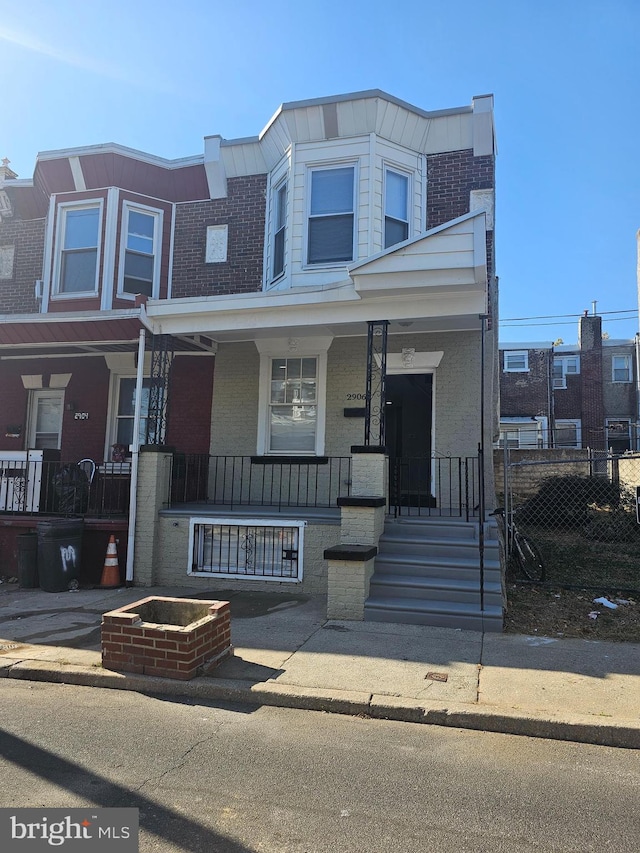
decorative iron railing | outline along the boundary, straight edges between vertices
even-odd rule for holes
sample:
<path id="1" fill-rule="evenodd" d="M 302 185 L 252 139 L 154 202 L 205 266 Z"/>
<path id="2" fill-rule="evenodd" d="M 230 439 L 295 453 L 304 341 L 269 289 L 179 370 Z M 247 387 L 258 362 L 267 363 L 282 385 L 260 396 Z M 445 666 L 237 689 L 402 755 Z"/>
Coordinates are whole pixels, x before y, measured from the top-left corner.
<path id="1" fill-rule="evenodd" d="M 243 506 L 299 507 L 337 507 L 337 497 L 351 494 L 351 457 L 286 457 L 218 456 L 175 454 L 173 466 L 169 506 L 194 502 L 232 507 Z"/>
<path id="2" fill-rule="evenodd" d="M 9 513 L 19 515 L 46 515 L 100 517 L 122 516 L 128 514 L 130 483 L 130 463 L 97 463 L 84 459 L 80 465 L 76 462 L 48 461 L 23 458 L 13 460 L 4 458 L 0 463 L 0 513 Z"/>

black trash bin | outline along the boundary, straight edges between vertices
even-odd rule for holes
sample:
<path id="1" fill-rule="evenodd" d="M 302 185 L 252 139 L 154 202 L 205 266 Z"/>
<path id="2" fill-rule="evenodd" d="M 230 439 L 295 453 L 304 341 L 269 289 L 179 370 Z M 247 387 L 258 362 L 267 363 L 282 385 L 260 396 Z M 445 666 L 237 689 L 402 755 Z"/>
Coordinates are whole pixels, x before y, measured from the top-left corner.
<path id="1" fill-rule="evenodd" d="M 37 548 L 38 538 L 36 532 L 29 532 L 16 537 L 18 553 L 18 578 L 20 588 L 34 588 L 38 586 L 37 567 Z"/>
<path id="2" fill-rule="evenodd" d="M 83 519 L 54 519 L 37 523 L 37 560 L 40 588 L 49 592 L 59 592 L 78 588 L 80 575 L 82 538 L 84 524 Z"/>

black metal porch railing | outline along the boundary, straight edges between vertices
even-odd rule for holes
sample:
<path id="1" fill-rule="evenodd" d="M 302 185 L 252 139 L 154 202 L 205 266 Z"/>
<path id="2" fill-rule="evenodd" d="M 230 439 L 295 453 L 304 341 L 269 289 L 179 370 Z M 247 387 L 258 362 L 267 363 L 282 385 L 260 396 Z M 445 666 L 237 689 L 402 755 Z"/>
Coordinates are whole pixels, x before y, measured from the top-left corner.
<path id="1" fill-rule="evenodd" d="M 177 454 L 174 459 L 169 500 L 169 506 L 193 502 L 221 505 L 231 508 L 239 506 L 310 507 L 324 508 L 337 506 L 337 497 L 351 494 L 351 457 L 284 457 L 216 456 Z"/>
<path id="2" fill-rule="evenodd" d="M 35 516 L 40 515 L 78 516 L 101 518 L 127 515 L 129 507 L 130 475 L 130 463 L 99 463 L 94 467 L 83 467 L 74 462 L 23 460 L 3 460 L 0 464 L 0 513 Z"/>
<path id="3" fill-rule="evenodd" d="M 390 512 L 395 516 L 443 516 L 463 518 L 467 521 L 477 515 L 479 500 L 479 459 L 475 457 L 402 457 L 390 459 L 389 478 L 389 496 Z"/>

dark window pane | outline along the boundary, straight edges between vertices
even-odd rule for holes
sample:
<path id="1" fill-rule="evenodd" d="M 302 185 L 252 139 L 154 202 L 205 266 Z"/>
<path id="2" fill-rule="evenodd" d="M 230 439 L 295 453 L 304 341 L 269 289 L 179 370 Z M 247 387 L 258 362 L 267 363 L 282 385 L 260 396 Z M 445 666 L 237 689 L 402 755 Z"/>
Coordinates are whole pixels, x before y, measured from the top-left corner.
<path id="1" fill-rule="evenodd" d="M 281 230 L 276 233 L 274 240 L 273 272 L 273 278 L 275 278 L 282 274 L 284 270 L 284 243 L 285 231 L 283 227 Z"/>
<path id="2" fill-rule="evenodd" d="M 328 263 L 344 261 L 349 261 L 353 259 L 353 214 L 334 216 L 323 218 L 313 218 L 309 220 L 309 244 L 308 263 Z"/>
<path id="3" fill-rule="evenodd" d="M 385 220 L 385 248 L 388 248 L 407 239 L 408 237 L 408 223 L 399 221 L 387 217 Z"/>
<path id="4" fill-rule="evenodd" d="M 63 252 L 60 285 L 60 292 L 67 293 L 94 291 L 96 286 L 97 249 L 88 249 L 79 251 Z"/>

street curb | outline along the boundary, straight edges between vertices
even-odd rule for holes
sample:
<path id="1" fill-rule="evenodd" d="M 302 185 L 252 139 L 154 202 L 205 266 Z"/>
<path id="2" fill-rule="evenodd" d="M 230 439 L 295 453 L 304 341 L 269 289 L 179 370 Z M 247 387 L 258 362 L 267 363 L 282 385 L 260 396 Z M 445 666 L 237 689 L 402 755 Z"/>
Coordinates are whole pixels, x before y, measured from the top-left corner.
<path id="1" fill-rule="evenodd" d="M 622 748 L 640 749 L 640 727 L 624 722 L 598 722 L 588 716 L 577 716 L 571 719 L 549 714 L 466 705 L 457 702 L 444 706 L 413 699 L 360 692 L 309 688 L 266 682 L 250 685 L 238 680 L 201 677 L 186 681 L 109 671 L 96 667 L 56 664 L 34 660 L 16 661 L 5 659 L 0 676 L 16 679 L 135 691 L 149 695 L 167 695 L 188 698 L 302 709 L 406 722 L 576 742 Z"/>

